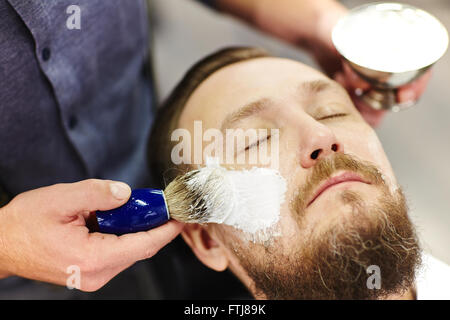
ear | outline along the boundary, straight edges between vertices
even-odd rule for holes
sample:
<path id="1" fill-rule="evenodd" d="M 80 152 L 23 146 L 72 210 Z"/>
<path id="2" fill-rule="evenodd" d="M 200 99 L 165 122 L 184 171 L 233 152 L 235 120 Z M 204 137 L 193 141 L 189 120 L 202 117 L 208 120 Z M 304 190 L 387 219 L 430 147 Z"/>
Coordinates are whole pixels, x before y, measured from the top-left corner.
<path id="1" fill-rule="evenodd" d="M 210 233 L 202 225 L 196 224 L 186 224 L 184 230 L 183 228 L 182 236 L 184 240 L 190 247 L 199 260 L 208 267 L 216 271 L 224 271 L 228 267 L 229 261 L 225 251 L 223 247 L 211 237 Z"/>

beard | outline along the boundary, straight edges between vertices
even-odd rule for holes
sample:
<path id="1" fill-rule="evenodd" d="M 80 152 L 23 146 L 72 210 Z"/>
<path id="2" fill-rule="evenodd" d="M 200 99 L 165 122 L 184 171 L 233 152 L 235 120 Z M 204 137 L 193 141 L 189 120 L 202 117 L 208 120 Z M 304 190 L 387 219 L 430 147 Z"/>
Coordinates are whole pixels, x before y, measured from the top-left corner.
<path id="1" fill-rule="evenodd" d="M 382 299 L 394 295 L 401 295 L 414 287 L 415 273 L 420 263 L 420 250 L 414 227 L 408 217 L 406 201 L 401 189 L 391 191 L 376 167 L 358 160 L 348 155 L 336 154 L 336 156 L 318 162 L 309 178 L 299 193 L 302 197 L 293 201 L 293 213 L 301 234 L 306 230 L 305 219 L 306 202 L 317 185 L 338 170 L 350 170 L 358 173 L 378 187 L 381 195 L 374 201 L 365 201 L 359 193 L 347 190 L 339 194 L 342 204 L 350 206 L 351 212 L 334 224 L 330 223 L 325 230 L 319 234 L 313 234 L 292 245 L 290 249 L 284 251 L 274 247 L 266 247 L 264 256 L 255 255 L 253 246 L 232 244 L 233 250 L 247 274 L 253 281 L 252 292 L 257 296 L 262 296 L 268 299 Z M 380 272 L 372 277 L 373 266 Z"/>

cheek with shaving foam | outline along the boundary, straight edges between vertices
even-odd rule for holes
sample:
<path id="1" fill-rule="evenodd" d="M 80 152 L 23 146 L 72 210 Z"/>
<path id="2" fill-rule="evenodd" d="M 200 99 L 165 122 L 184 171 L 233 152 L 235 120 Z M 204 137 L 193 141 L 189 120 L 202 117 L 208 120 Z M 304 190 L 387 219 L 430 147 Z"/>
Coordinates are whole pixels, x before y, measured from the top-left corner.
<path id="1" fill-rule="evenodd" d="M 285 202 L 286 182 L 279 172 L 273 169 L 256 167 L 249 170 L 228 170 L 222 167 L 206 167 L 201 169 L 205 173 L 199 176 L 199 180 L 204 179 L 213 175 L 220 176 L 220 179 L 215 179 L 220 182 L 213 191 L 215 193 L 214 197 L 210 196 L 207 200 L 208 214 L 208 223 L 216 223 L 230 226 L 237 230 L 243 239 L 256 243 L 267 244 L 277 237 L 281 235 L 279 226 L 281 206 Z M 203 182 L 194 184 L 198 188 Z"/>

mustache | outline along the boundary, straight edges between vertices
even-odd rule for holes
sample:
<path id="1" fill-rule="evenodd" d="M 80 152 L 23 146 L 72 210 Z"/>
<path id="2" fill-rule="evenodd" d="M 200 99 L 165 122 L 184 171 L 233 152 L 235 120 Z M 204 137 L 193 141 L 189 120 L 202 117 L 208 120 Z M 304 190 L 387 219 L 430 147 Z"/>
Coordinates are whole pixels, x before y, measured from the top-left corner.
<path id="1" fill-rule="evenodd" d="M 305 210 L 308 203 L 314 195 L 314 193 L 321 184 L 333 176 L 337 171 L 350 171 L 362 176 L 360 177 L 374 185 L 386 185 L 382 174 L 378 167 L 370 162 L 361 160 L 354 156 L 349 154 L 340 153 L 336 153 L 328 157 L 319 160 L 313 167 L 304 184 L 299 188 L 299 192 L 294 199 L 293 204 L 295 212 L 302 212 Z"/>

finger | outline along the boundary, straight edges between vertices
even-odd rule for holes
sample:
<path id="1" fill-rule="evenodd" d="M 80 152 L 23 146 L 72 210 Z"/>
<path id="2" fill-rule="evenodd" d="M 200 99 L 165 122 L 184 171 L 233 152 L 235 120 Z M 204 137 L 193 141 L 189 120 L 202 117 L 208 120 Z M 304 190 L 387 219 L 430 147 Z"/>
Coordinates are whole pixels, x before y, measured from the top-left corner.
<path id="1" fill-rule="evenodd" d="M 432 72 L 430 68 L 426 73 L 419 78 L 413 82 L 399 89 L 397 99 L 401 103 L 418 100 L 425 91 L 429 81 L 431 78 Z"/>
<path id="2" fill-rule="evenodd" d="M 371 107 L 366 104 L 358 97 L 354 96 L 352 99 L 356 107 L 366 122 L 374 128 L 378 127 L 381 123 L 383 119 L 386 114 L 386 110 L 377 110 Z"/>
<path id="3" fill-rule="evenodd" d="M 346 89 L 348 90 L 348 85 L 344 75 L 343 72 L 337 72 L 334 76 L 334 80 L 338 82 L 340 84 Z"/>
<path id="4" fill-rule="evenodd" d="M 356 95 L 350 84 L 348 82 L 348 78 L 345 77 L 343 73 L 337 73 L 334 78 L 340 84 L 348 91 L 351 98 L 355 106 L 362 116 L 366 122 L 374 128 L 378 127 L 381 123 L 383 119 L 386 114 L 386 110 L 377 110 L 371 107 L 364 102 L 360 97 Z"/>
<path id="5" fill-rule="evenodd" d="M 149 258 L 156 254 L 162 248 L 170 242 L 182 231 L 185 224 L 172 220 L 165 224 L 152 230 L 119 236 L 96 233 L 90 234 L 90 243 L 106 263 L 112 266 L 117 265 L 128 265 L 137 261 Z"/>
<path id="6" fill-rule="evenodd" d="M 358 75 L 354 72 L 352 68 L 346 63 L 343 63 L 343 65 L 344 75 L 346 80 L 347 86 L 348 86 L 354 90 L 355 89 L 360 89 L 364 91 L 370 89 L 370 84 L 364 80 Z"/>
<path id="7" fill-rule="evenodd" d="M 77 215 L 81 214 L 87 218 L 90 212 L 98 210 L 108 210 L 113 209 L 122 205 L 128 200 L 131 194 L 131 189 L 126 183 L 114 181 L 94 179 L 90 179 L 70 184 L 59 184 L 46 188 L 45 192 L 49 202 L 52 207 L 53 211 L 60 215 L 69 216 Z"/>

